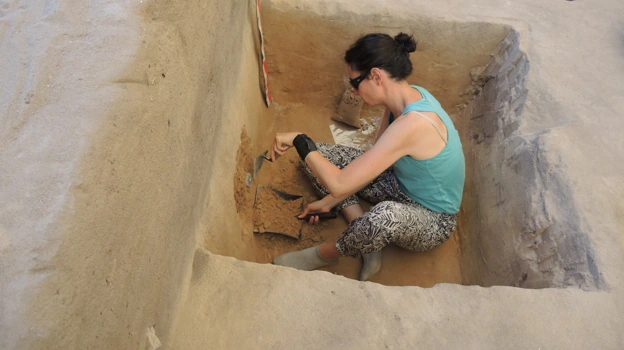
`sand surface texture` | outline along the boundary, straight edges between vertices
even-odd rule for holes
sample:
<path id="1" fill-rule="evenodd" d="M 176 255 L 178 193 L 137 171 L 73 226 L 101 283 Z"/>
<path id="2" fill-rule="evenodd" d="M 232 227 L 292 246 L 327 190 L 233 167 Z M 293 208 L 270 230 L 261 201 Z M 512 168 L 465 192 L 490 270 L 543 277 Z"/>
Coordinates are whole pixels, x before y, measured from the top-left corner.
<path id="1" fill-rule="evenodd" d="M 301 238 L 301 233 L 302 221 L 296 218 L 303 210 L 303 198 L 293 199 L 284 199 L 276 192 L 269 188 L 263 186 L 258 189 L 255 197 L 253 222 L 255 229 L 260 233 L 273 233 L 282 234 L 297 239 Z"/>

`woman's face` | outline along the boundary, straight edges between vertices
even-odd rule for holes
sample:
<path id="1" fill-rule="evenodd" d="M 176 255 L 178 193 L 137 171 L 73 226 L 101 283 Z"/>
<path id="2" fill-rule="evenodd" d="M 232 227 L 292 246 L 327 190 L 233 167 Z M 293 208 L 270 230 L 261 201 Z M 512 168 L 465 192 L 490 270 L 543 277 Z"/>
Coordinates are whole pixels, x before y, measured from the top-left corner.
<path id="1" fill-rule="evenodd" d="M 379 103 L 376 98 L 376 85 L 374 84 L 370 74 L 360 82 L 357 89 L 354 89 L 353 91 L 355 95 L 359 95 L 363 100 L 366 104 L 373 106 Z M 347 65 L 347 69 L 348 73 L 350 79 L 358 78 L 363 72 L 359 72 L 351 69 L 350 65 Z"/>

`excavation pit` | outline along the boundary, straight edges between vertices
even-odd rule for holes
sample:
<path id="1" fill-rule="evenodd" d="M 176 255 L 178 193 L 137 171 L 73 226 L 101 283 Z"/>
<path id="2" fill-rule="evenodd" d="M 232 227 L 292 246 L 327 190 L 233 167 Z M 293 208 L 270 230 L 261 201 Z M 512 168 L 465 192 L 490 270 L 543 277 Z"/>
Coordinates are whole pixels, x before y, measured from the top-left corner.
<path id="1" fill-rule="evenodd" d="M 410 56 L 415 69 L 407 81 L 426 88 L 436 96 L 453 120 L 461 136 L 467 163 L 467 176 L 458 229 L 447 242 L 428 252 L 413 253 L 391 245 L 383 250 L 382 270 L 371 281 L 389 285 L 413 285 L 428 287 L 441 283 L 513 286 L 527 288 L 539 288 L 573 286 L 593 290 L 601 284 L 586 237 L 578 223 L 557 222 L 550 213 L 554 210 L 569 210 L 574 208 L 548 208 L 540 203 L 540 192 L 548 190 L 539 184 L 546 177 L 557 177 L 556 173 L 543 169 L 539 156 L 540 134 L 520 135 L 515 132 L 522 122 L 522 111 L 526 97 L 525 79 L 529 71 L 529 60 L 521 50 L 518 34 L 509 26 L 487 23 L 463 23 L 424 19 L 412 21 L 373 16 L 344 19 L 299 11 L 286 12 L 269 8 L 263 9 L 263 25 L 273 104 L 261 117 L 260 132 L 250 135 L 246 129 L 242 132 L 234 184 L 243 244 L 233 249 L 215 249 L 222 238 L 207 231 L 206 248 L 214 252 L 260 263 L 268 263 L 279 254 L 312 246 L 338 237 L 345 227 L 344 219 L 327 222 L 319 226 L 304 226 L 301 241 L 275 236 L 253 236 L 251 232 L 249 193 L 259 184 L 270 185 L 285 191 L 303 195 L 307 204 L 317 199 L 312 188 L 299 168 L 294 150 L 273 164 L 266 164 L 252 186 L 247 191 L 243 180 L 251 170 L 252 159 L 270 146 L 274 132 L 303 131 L 319 142 L 336 142 L 336 127 L 344 131 L 350 129 L 331 120 L 346 86 L 346 68 L 342 58 L 345 50 L 359 36 L 372 30 L 395 35 L 400 31 L 413 34 L 418 41 L 418 50 Z M 342 258 L 339 263 L 324 270 L 351 278 L 357 278 L 361 263 L 355 259 Z M 365 106 L 362 115 L 362 125 L 376 126 L 384 110 Z M 366 148 L 377 133 L 364 130 L 355 144 Z M 565 185 L 560 185 L 561 196 L 567 195 Z"/>
<path id="2" fill-rule="evenodd" d="M 3 208 L 0 212 L 1 292 L 0 348 L 182 348 L 356 348 L 503 348 L 622 348 L 622 205 L 622 154 L 618 153 L 621 80 L 614 69 L 622 60 L 612 35 L 618 32 L 617 2 L 612 0 L 588 10 L 581 2 L 510 2 L 494 7 L 491 1 L 439 2 L 409 7 L 406 1 L 356 2 L 262 0 L 270 77 L 275 104 L 266 109 L 261 93 L 258 47 L 254 45 L 256 1 L 186 1 L 85 2 L 81 6 L 51 1 L 6 2 L 2 5 L 4 68 L 2 103 L 5 111 L 1 153 Z M 466 188 L 458 232 L 445 247 L 421 255 L 400 251 L 384 255 L 383 280 L 363 283 L 322 271 L 303 272 L 267 264 L 280 251 L 302 249 L 289 240 L 261 239 L 251 232 L 253 190 L 262 183 L 314 198 L 292 152 L 274 164 L 266 164 L 259 177 L 246 186 L 254 157 L 266 150 L 275 131 L 304 130 L 320 141 L 332 141 L 331 115 L 344 89 L 343 51 L 357 36 L 370 31 L 413 32 L 421 43 L 413 57 L 416 68 L 411 81 L 430 89 L 442 102 L 460 129 L 468 164 Z M 340 218 L 314 228 L 302 242 L 316 244 L 340 233 Z M 344 258 L 337 266 L 358 271 L 358 262 Z M 388 287 L 379 283 L 428 286 L 438 283 L 435 288 Z M 380 111 L 365 109 L 363 121 L 374 121 Z"/>

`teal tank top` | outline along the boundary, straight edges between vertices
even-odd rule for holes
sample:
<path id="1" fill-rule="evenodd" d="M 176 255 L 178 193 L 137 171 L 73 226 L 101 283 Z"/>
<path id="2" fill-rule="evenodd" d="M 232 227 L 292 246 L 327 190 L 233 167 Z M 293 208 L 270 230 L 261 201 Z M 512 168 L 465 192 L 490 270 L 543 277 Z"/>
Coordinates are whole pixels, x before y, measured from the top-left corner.
<path id="1" fill-rule="evenodd" d="M 433 157 L 425 160 L 417 160 L 408 155 L 401 157 L 393 165 L 402 192 L 418 203 L 433 211 L 448 214 L 454 214 L 458 213 L 462 198 L 465 176 L 465 161 L 461 142 L 457 131 L 448 115 L 443 109 L 438 101 L 423 87 L 411 85 L 421 93 L 422 99 L 410 104 L 404 109 L 403 114 L 413 111 L 424 112 L 432 112 L 437 114 L 446 126 L 448 142 L 440 153 Z M 389 123 L 393 123 L 394 117 L 390 113 Z M 423 117 L 413 116 L 419 118 Z"/>

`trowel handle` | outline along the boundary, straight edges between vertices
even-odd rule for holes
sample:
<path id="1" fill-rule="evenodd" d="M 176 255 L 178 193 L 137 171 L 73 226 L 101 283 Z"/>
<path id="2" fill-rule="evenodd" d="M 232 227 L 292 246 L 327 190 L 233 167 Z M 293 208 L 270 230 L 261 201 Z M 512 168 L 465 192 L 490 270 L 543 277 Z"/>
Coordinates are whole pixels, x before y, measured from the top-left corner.
<path id="1" fill-rule="evenodd" d="M 312 217 L 315 216 L 318 216 L 320 221 L 321 220 L 333 219 L 337 218 L 337 212 L 327 212 L 323 213 L 314 213 L 308 214 L 304 217 L 299 219 L 307 221 Z"/>
<path id="2" fill-rule="evenodd" d="M 262 157 L 266 160 L 267 160 L 271 162 L 273 162 L 273 160 L 265 154 L 269 151 L 266 152 L 264 154 L 263 152 Z M 277 160 L 280 156 L 280 155 L 276 153 L 275 156 L 275 160 Z"/>

